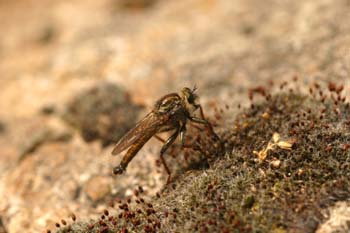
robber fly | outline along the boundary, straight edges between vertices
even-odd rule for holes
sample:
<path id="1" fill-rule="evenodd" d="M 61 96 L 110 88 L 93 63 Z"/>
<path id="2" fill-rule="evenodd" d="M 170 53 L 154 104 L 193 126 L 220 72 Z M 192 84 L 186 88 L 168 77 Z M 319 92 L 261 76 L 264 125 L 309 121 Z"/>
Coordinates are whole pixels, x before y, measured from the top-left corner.
<path id="1" fill-rule="evenodd" d="M 126 169 L 129 163 L 143 146 L 152 136 L 156 136 L 156 134 L 168 131 L 174 131 L 172 135 L 165 141 L 160 151 L 160 157 L 163 164 L 168 175 L 168 183 L 170 179 L 171 173 L 164 159 L 163 155 L 174 141 L 180 135 L 181 148 L 184 146 L 184 138 L 186 131 L 186 124 L 188 120 L 197 123 L 206 125 L 208 130 L 217 137 L 208 121 L 204 117 L 203 111 L 200 105 L 196 101 L 198 97 L 195 93 L 196 88 L 191 89 L 186 87 L 182 89 L 180 93 L 173 93 L 165 95 L 157 101 L 152 111 L 145 116 L 139 123 L 122 137 L 117 143 L 111 154 L 116 155 L 128 148 L 129 149 L 122 159 L 119 165 L 113 169 L 113 174 L 122 174 Z M 196 109 L 200 109 L 201 119 L 192 115 L 192 114 Z"/>

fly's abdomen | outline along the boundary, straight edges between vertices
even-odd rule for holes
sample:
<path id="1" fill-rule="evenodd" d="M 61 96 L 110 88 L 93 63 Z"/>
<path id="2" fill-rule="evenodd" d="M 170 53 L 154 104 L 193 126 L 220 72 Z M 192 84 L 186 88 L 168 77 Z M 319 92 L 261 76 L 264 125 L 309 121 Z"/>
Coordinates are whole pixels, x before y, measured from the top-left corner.
<path id="1" fill-rule="evenodd" d="M 116 174 L 120 174 L 124 172 L 122 171 L 125 171 L 129 163 L 136 155 L 139 151 L 144 145 L 153 135 L 153 132 L 152 134 L 148 134 L 141 138 L 129 148 L 127 152 L 122 159 L 119 166 L 114 169 L 114 173 Z"/>

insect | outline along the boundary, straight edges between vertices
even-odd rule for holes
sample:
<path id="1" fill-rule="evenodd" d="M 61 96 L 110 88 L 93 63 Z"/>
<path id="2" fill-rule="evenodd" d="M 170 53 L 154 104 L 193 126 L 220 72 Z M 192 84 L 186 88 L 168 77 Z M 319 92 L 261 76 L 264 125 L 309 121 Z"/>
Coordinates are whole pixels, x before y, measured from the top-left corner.
<path id="1" fill-rule="evenodd" d="M 163 157 L 168 148 L 173 144 L 177 137 L 180 136 L 181 147 L 184 147 L 184 139 L 186 131 L 186 124 L 188 120 L 200 124 L 206 125 L 208 131 L 217 138 L 218 138 L 209 122 L 205 119 L 201 105 L 196 102 L 198 97 L 195 93 L 196 88 L 192 89 L 185 87 L 178 93 L 171 93 L 164 96 L 157 101 L 152 111 L 145 116 L 139 123 L 122 137 L 117 143 L 111 154 L 116 155 L 129 148 L 118 166 L 114 167 L 113 172 L 115 175 L 124 173 L 131 160 L 135 157 L 138 152 L 148 140 L 159 133 L 169 131 L 173 131 L 172 135 L 166 140 L 160 151 L 160 158 L 168 175 L 168 183 L 171 178 L 171 173 Z M 201 119 L 192 115 L 196 109 L 200 109 Z"/>

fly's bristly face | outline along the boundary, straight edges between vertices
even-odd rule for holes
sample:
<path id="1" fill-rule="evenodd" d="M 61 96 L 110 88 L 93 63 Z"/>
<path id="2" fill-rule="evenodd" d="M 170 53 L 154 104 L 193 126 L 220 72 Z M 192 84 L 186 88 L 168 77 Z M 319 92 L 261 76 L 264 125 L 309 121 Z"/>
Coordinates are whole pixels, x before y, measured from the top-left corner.
<path id="1" fill-rule="evenodd" d="M 197 108 L 198 110 L 199 104 L 195 101 L 197 101 L 198 97 L 195 93 L 196 87 L 195 87 L 191 90 L 190 88 L 186 87 L 182 89 L 180 95 L 186 109 L 190 114 L 194 112 Z"/>

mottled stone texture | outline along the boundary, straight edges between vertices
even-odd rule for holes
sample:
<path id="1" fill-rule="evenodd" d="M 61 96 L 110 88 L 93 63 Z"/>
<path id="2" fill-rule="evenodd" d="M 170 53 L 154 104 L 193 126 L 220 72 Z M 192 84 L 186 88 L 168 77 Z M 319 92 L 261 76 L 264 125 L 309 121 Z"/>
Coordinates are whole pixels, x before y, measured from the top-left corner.
<path id="1" fill-rule="evenodd" d="M 300 78 L 296 89 L 303 91 L 316 80 L 322 84 L 331 81 L 345 84 L 344 96 L 349 97 L 350 45 L 350 2 L 346 0 L 295 1 L 265 0 L 169 0 L 165 1 L 129 0 L 103 0 L 51 1 L 16 0 L 0 2 L 0 108 L 0 233 L 3 227 L 8 232 L 41 232 L 48 228 L 53 229 L 56 222 L 74 212 L 79 214 L 79 218 L 97 217 L 107 205 L 109 199 L 127 197 L 138 184 L 143 186 L 148 196 L 152 196 L 164 186 L 166 177 L 163 168 L 156 165 L 161 143 L 152 139 L 131 163 L 126 174 L 116 178 L 111 175 L 112 167 L 118 164 L 121 156 L 114 157 L 110 155 L 112 148 L 111 143 L 151 109 L 154 101 L 166 93 L 177 91 L 183 87 L 196 85 L 207 114 L 212 116 L 211 107 L 215 102 L 235 106 L 240 103 L 242 107 L 248 105 L 247 90 L 252 87 L 269 84 L 269 80 L 280 83 L 296 75 Z M 78 98 L 79 107 L 71 121 L 65 121 L 61 118 Z M 90 186 L 96 182 L 102 184 L 95 190 Z M 333 214 L 343 213 L 347 211 L 334 211 Z M 98 114 L 90 114 L 94 110 L 98 110 Z M 96 94 L 91 94 L 91 90 L 97 90 Z M 112 88 L 105 87 L 107 82 Z"/>

